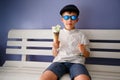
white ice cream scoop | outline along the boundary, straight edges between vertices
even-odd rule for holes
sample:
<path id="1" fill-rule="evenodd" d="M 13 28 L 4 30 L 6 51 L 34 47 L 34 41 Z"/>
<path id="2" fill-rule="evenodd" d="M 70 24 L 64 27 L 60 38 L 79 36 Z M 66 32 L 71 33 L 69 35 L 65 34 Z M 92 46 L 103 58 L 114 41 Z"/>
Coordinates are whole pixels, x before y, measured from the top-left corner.
<path id="1" fill-rule="evenodd" d="M 55 33 L 59 33 L 60 31 L 61 26 L 59 25 L 55 25 L 57 26 L 52 26 L 52 31 Z"/>

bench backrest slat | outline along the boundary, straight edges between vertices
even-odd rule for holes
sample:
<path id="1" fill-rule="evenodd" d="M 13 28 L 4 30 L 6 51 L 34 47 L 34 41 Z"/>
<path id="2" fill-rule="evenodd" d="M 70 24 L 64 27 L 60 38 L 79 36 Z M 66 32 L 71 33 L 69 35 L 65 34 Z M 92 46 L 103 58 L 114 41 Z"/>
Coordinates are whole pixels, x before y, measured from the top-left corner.
<path id="1" fill-rule="evenodd" d="M 120 44 L 114 43 L 90 43 L 90 48 L 94 48 L 107 49 L 120 49 Z"/>
<path id="2" fill-rule="evenodd" d="M 42 39 L 40 38 L 47 39 L 52 39 L 52 35 L 51 37 L 52 33 L 52 30 L 46 29 L 47 30 L 42 29 L 38 29 L 34 30 L 35 29 L 31 30 L 24 30 L 26 29 L 22 30 L 18 29 L 16 30 L 10 30 L 9 35 L 8 33 L 8 38 L 20 38 L 24 39 L 22 38 L 31 39 Z"/>
<path id="3" fill-rule="evenodd" d="M 41 41 L 28 41 L 25 43 L 24 43 L 21 41 L 8 41 L 7 46 L 20 46 L 24 45 L 32 47 L 47 47 L 45 46 L 50 47 L 52 47 L 52 43 L 49 41 L 50 42 L 44 41 L 39 42 Z M 120 49 L 120 44 L 110 43 L 99 43 L 91 42 L 90 45 L 91 48 L 97 48 L 110 49 Z M 114 47 L 113 48 L 113 46 L 114 46 Z"/>
<path id="4" fill-rule="evenodd" d="M 22 43 L 22 41 L 8 41 L 7 45 L 10 46 L 20 46 L 24 45 L 34 47 L 46 47 L 47 44 L 47 47 L 52 47 L 52 43 L 50 42 L 45 41 L 47 42 L 44 41 L 27 41 L 26 43 Z"/>
<path id="5" fill-rule="evenodd" d="M 90 30 L 84 29 L 80 31 L 84 33 L 88 36 L 89 39 L 93 39 L 97 40 L 95 39 L 102 40 L 120 40 L 119 33 L 120 33 L 119 30 L 101 30 L 103 29 L 99 30 L 95 30 L 97 29 L 93 30 L 89 29 Z"/>

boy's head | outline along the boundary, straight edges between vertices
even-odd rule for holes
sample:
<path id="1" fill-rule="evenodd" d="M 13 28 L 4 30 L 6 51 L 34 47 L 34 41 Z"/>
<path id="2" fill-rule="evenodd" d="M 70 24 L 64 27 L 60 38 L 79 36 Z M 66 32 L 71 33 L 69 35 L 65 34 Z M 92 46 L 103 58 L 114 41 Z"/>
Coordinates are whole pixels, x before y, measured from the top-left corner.
<path id="1" fill-rule="evenodd" d="M 73 12 L 77 14 L 78 17 L 80 12 L 79 10 L 75 5 L 71 4 L 69 5 L 67 5 L 60 10 L 60 15 L 62 16 L 64 12 Z"/>
<path id="2" fill-rule="evenodd" d="M 63 23 L 65 27 L 65 29 L 70 30 L 74 29 L 75 28 L 75 24 L 78 22 L 79 18 L 78 19 L 79 14 L 79 10 L 75 5 L 69 4 L 71 5 L 68 5 L 62 8 L 60 12 L 61 17 L 62 16 L 61 20 Z"/>

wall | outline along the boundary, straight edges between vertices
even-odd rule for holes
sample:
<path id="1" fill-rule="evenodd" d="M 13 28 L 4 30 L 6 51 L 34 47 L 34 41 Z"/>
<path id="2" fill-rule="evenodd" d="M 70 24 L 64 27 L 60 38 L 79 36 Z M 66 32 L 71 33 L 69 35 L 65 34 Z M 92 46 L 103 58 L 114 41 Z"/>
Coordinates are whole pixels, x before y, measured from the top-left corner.
<path id="1" fill-rule="evenodd" d="M 88 29 L 120 29 L 120 4 L 120 0 L 63 0 L 65 1 L 61 0 L 0 0 L 0 65 L 2 65 L 7 57 L 6 58 L 5 50 L 6 46 L 7 34 L 10 29 L 42 29 L 51 28 L 51 26 L 58 24 L 63 25 L 60 20 L 61 16 L 59 14 L 60 9 L 65 5 L 68 4 L 74 4 L 79 8 L 81 12 L 79 17 L 80 19 L 80 20 L 76 26 L 77 28 Z"/>

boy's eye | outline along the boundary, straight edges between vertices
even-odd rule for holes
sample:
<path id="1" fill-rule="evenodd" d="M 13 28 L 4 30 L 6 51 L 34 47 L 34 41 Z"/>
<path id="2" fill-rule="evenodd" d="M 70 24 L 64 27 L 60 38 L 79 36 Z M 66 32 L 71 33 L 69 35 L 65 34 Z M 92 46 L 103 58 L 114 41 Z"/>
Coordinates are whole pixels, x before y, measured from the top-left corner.
<path id="1" fill-rule="evenodd" d="M 67 19 L 76 20 L 77 18 L 77 16 L 73 15 L 73 16 L 64 15 L 66 16 L 63 16 L 64 20 L 69 20 Z"/>
<path id="2" fill-rule="evenodd" d="M 73 20 L 76 20 L 77 18 L 77 16 L 71 16 L 72 21 Z"/>
<path id="3" fill-rule="evenodd" d="M 69 16 L 63 16 L 64 19 L 67 20 L 71 17 Z"/>

